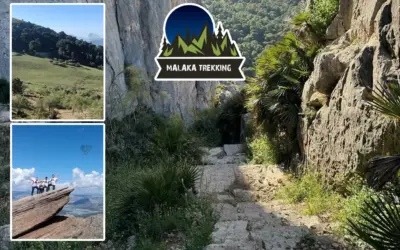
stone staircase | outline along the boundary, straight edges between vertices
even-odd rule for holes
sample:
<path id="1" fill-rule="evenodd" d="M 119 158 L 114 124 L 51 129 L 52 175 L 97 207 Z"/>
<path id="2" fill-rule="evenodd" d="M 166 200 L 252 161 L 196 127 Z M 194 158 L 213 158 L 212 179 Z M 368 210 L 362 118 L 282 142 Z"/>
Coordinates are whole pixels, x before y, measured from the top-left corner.
<path id="1" fill-rule="evenodd" d="M 346 249 L 331 240 L 314 242 L 312 245 L 303 243 L 308 236 L 312 234 L 312 228 L 322 223 L 317 216 L 304 216 L 300 214 L 300 210 L 292 205 L 287 205 L 280 201 L 274 199 L 276 189 L 285 181 L 286 177 L 278 166 L 267 166 L 247 164 L 243 145 L 225 145 L 219 148 L 206 149 L 207 154 L 203 159 L 204 165 L 200 166 L 202 175 L 196 186 L 200 194 L 210 197 L 213 202 L 213 207 L 219 219 L 215 225 L 212 235 L 212 244 L 207 246 L 205 250 L 256 250 L 317 249 Z"/>

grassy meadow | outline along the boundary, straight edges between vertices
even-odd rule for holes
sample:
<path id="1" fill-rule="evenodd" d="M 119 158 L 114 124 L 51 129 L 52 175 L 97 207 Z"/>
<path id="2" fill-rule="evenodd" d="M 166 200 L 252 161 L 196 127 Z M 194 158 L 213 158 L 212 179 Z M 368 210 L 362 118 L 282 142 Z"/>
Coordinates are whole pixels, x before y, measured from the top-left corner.
<path id="1" fill-rule="evenodd" d="M 21 54 L 13 52 L 12 57 L 12 104 L 13 119 L 62 119 L 66 120 L 85 119 L 103 119 L 103 100 L 104 96 L 103 92 L 104 88 L 103 83 L 103 70 L 99 68 L 93 68 L 69 61 L 37 57 L 25 54 Z"/>

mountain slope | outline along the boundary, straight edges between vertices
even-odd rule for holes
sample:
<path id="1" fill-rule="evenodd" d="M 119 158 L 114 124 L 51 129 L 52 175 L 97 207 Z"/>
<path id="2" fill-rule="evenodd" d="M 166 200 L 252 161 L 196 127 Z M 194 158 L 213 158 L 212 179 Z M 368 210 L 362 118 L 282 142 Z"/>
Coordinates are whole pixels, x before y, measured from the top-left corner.
<path id="1" fill-rule="evenodd" d="M 103 66 L 103 46 L 98 46 L 92 43 L 77 39 L 76 37 L 66 34 L 63 32 L 56 32 L 52 29 L 14 18 L 12 20 L 12 51 L 34 55 L 45 56 L 49 58 L 56 58 L 64 60 L 73 60 L 87 66 Z"/>

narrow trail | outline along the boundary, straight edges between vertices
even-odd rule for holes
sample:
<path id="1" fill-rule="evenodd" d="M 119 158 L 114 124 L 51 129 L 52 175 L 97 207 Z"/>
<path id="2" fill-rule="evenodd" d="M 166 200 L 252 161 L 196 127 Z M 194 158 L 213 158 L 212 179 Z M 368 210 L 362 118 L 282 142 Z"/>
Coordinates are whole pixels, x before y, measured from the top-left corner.
<path id="1" fill-rule="evenodd" d="M 278 187 L 282 186 L 287 178 L 278 166 L 249 165 L 245 163 L 246 158 L 240 145 L 225 145 L 224 147 L 207 149 L 208 154 L 203 159 L 204 165 L 200 166 L 202 174 L 197 186 L 200 194 L 209 196 L 213 202 L 213 207 L 219 219 L 215 225 L 212 235 L 212 244 L 207 246 L 205 250 L 268 250 L 305 249 L 309 250 L 318 249 L 341 250 L 345 248 L 328 235 L 324 235 L 329 223 L 323 223 L 318 216 L 305 216 L 301 214 L 301 209 L 295 205 L 289 205 L 273 198 Z"/>

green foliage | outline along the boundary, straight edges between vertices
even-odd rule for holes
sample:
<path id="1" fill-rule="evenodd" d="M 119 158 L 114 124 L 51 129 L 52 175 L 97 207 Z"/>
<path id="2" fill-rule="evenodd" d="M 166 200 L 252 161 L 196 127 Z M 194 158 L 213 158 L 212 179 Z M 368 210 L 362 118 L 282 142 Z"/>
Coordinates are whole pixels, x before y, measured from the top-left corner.
<path id="1" fill-rule="evenodd" d="M 142 106 L 138 106 L 132 114 L 126 116 L 121 120 L 107 120 L 106 123 L 107 136 L 106 145 L 107 149 L 106 154 L 106 158 L 109 162 L 109 163 L 114 165 L 121 162 L 127 162 L 139 158 L 148 157 L 151 155 L 152 141 L 157 127 L 161 127 L 164 121 L 164 118 L 158 116 L 149 108 Z"/>
<path id="2" fill-rule="evenodd" d="M 200 162 L 203 152 L 198 148 L 199 144 L 199 140 L 195 137 L 188 133 L 184 126 L 183 121 L 178 117 L 174 117 L 168 120 L 167 120 L 164 126 L 156 128 L 154 136 L 151 150 L 153 154 L 157 156 L 161 156 L 166 155 L 173 156 L 177 158 L 177 160 L 191 158 L 196 162 Z"/>
<path id="3" fill-rule="evenodd" d="M 336 232 L 340 235 L 345 235 L 348 233 L 348 229 L 347 224 L 348 220 L 354 221 L 357 224 L 364 222 L 364 221 L 360 216 L 362 212 L 363 205 L 366 200 L 372 197 L 376 197 L 376 192 L 366 186 L 361 182 L 354 182 L 347 186 L 349 192 L 346 198 L 342 200 L 341 205 L 341 209 L 337 213 L 333 214 L 333 220 L 339 222 L 339 226 L 336 228 Z"/>
<path id="4" fill-rule="evenodd" d="M 329 26 L 336 14 L 339 6 L 339 1 L 337 0 L 314 0 L 312 6 L 310 16 L 310 23 L 317 35 L 323 37 L 328 26 Z"/>
<path id="5" fill-rule="evenodd" d="M 291 182 L 279 190 L 277 194 L 277 197 L 282 199 L 289 203 L 295 203 L 304 202 L 305 206 L 304 213 L 310 215 L 317 215 L 322 214 L 327 212 L 338 211 L 340 203 L 340 196 L 321 184 L 321 179 L 319 176 L 312 174 L 306 174 L 300 179 L 295 179 Z"/>
<path id="6" fill-rule="evenodd" d="M 286 149 L 278 151 L 282 154 L 278 157 L 278 161 L 285 159 L 290 159 L 291 155 L 298 152 L 297 132 L 301 102 L 301 95 L 304 84 L 312 70 L 312 61 L 316 52 L 315 48 L 309 44 L 304 44 L 292 33 L 288 33 L 282 40 L 266 50 L 260 57 L 257 62 L 257 77 L 252 79 L 246 86 L 246 90 L 248 97 L 247 108 L 251 110 L 255 118 L 256 123 L 262 126 L 266 133 L 275 140 L 280 141 L 277 145 L 284 145 Z"/>
<path id="7" fill-rule="evenodd" d="M 256 164 L 261 164 L 270 165 L 278 163 L 277 162 L 276 157 L 275 144 L 274 146 L 266 135 L 259 135 L 254 138 L 249 144 L 249 148 L 251 155 L 252 162 Z"/>
<path id="8" fill-rule="evenodd" d="M 193 188 L 195 182 L 199 177 L 197 168 L 183 162 L 177 162 L 167 159 L 162 163 L 155 163 L 150 167 L 144 168 L 135 173 L 135 178 L 131 180 L 129 184 L 121 189 L 119 195 L 121 198 L 120 202 L 115 202 L 118 211 L 122 214 L 120 215 L 136 218 L 138 212 L 150 212 L 158 208 L 162 210 L 172 207 L 183 206 L 185 202 L 184 196 L 187 192 L 187 190 Z"/>
<path id="9" fill-rule="evenodd" d="M 183 125 L 182 121 L 177 118 L 165 118 L 157 116 L 149 109 L 139 106 L 134 113 L 126 117 L 122 121 L 112 120 L 106 121 L 107 137 L 107 187 L 107 236 L 117 242 L 122 241 L 134 233 L 137 237 L 137 249 L 166 249 L 169 244 L 167 235 L 175 235 L 181 244 L 187 245 L 187 249 L 200 249 L 209 243 L 211 233 L 215 222 L 211 212 L 212 208 L 207 201 L 200 201 L 191 194 L 199 174 L 195 163 L 201 155 L 198 139 L 193 137 Z M 130 180 L 122 184 L 120 180 Z"/>
<path id="10" fill-rule="evenodd" d="M 61 32 L 58 33 L 51 29 L 28 22 L 13 18 L 12 21 L 12 37 L 13 51 L 22 53 L 29 52 L 29 54 L 35 55 L 37 51 L 50 58 L 65 60 L 74 60 L 83 65 L 94 67 L 103 66 L 103 46 L 98 46 Z M 57 64 L 64 67 L 67 64 Z"/>
<path id="11" fill-rule="evenodd" d="M 389 83 L 385 84 L 381 87 L 377 87 L 373 92 L 373 97 L 369 103 L 379 112 L 389 117 L 400 120 L 400 80 L 396 83 Z"/>
<path id="12" fill-rule="evenodd" d="M 196 111 L 194 120 L 189 130 L 198 137 L 205 146 L 210 147 L 215 147 L 220 146 L 222 142 L 222 138 L 220 133 L 218 129 L 219 119 L 221 112 L 221 107 L 213 107 L 200 111 Z"/>
<path id="13" fill-rule="evenodd" d="M 349 220 L 350 232 L 357 237 L 372 246 L 377 250 L 396 249 L 400 249 L 400 212 L 398 199 L 392 195 L 387 195 L 383 197 L 370 198 L 365 201 L 364 205 L 361 209 L 360 217 L 365 221 L 363 222 L 356 222 L 352 220 Z"/>
<path id="14" fill-rule="evenodd" d="M 15 118 L 22 118 L 26 117 L 26 115 L 24 111 L 28 109 L 29 109 L 33 108 L 28 99 L 21 95 L 17 94 L 18 95 L 14 95 L 12 99 L 12 107 L 14 112 L 15 110 Z"/>
<path id="15" fill-rule="evenodd" d="M 25 86 L 24 86 L 22 81 L 18 78 L 13 78 L 12 83 L 12 93 L 15 94 L 23 94 L 24 92 Z"/>
<path id="16" fill-rule="evenodd" d="M 211 13 L 214 16 L 215 22 L 220 21 L 223 23 L 224 29 L 229 29 L 232 38 L 238 45 L 239 50 L 246 59 L 244 66 L 244 70 L 247 75 L 253 76 L 255 71 L 253 67 L 257 58 L 264 48 L 273 45 L 276 41 L 280 40 L 288 29 L 291 24 L 286 20 L 298 12 L 303 8 L 299 0 L 264 0 L 252 1 L 240 0 L 236 1 L 212 0 L 205 0 L 201 2 Z"/>
<path id="17" fill-rule="evenodd" d="M 224 101 L 224 103 L 220 103 L 215 106 L 202 111 L 196 111 L 194 121 L 189 130 L 199 138 L 204 146 L 213 147 L 221 146 L 221 144 L 239 143 L 241 141 L 240 134 L 241 129 L 240 125 L 242 116 L 245 112 L 244 103 L 245 101 L 243 93 L 239 93 Z"/>
<path id="18" fill-rule="evenodd" d="M 306 81 L 314 68 L 313 61 L 319 50 L 322 45 L 321 40 L 321 30 L 325 30 L 327 26 L 331 21 L 337 10 L 337 1 L 329 0 L 316 0 L 313 5 L 310 13 L 302 13 L 294 17 L 292 21 L 298 32 L 289 32 L 284 35 L 282 39 L 266 49 L 257 59 L 256 70 L 256 77 L 251 79 L 246 87 L 246 92 L 248 96 L 246 107 L 251 110 L 255 118 L 257 125 L 262 125 L 264 132 L 279 146 L 277 159 L 280 163 L 284 160 L 289 161 L 295 154 L 299 153 L 298 131 L 299 117 L 303 87 Z M 307 29 L 301 29 L 304 24 Z"/>

